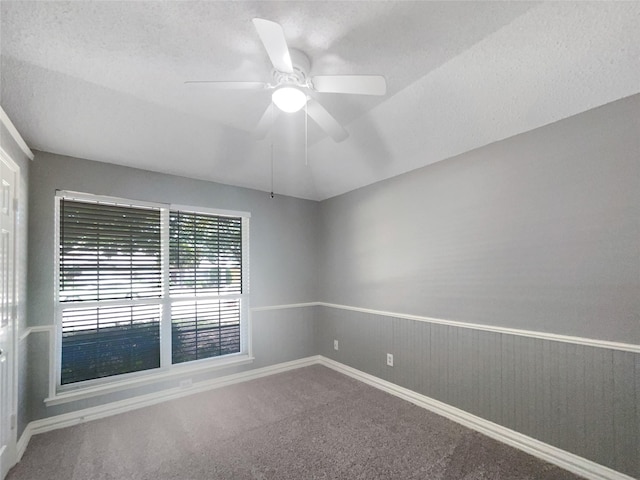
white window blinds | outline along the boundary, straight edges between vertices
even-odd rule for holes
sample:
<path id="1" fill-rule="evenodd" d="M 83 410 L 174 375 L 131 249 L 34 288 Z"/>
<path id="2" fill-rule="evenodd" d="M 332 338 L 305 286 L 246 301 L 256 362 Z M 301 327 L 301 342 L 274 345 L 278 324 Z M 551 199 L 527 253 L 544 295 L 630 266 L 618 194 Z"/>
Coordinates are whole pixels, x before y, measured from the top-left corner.
<path id="1" fill-rule="evenodd" d="M 192 299 L 172 303 L 172 362 L 177 363 L 240 352 L 240 297 L 242 293 L 242 218 L 211 215 L 187 212 L 171 211 L 170 216 L 170 289 L 172 298 L 187 297 Z"/>
<path id="2" fill-rule="evenodd" d="M 134 299 L 159 299 L 162 293 L 160 210 L 60 199 L 59 283 L 59 301 L 67 307 L 62 309 L 62 341 L 61 384 L 156 368 L 160 366 L 159 330 L 160 322 L 160 304 L 133 304 Z"/>
<path id="3" fill-rule="evenodd" d="M 160 217 L 159 209 L 140 208 L 62 199 L 60 209 L 60 262 L 59 266 L 60 280 L 60 301 L 125 299 L 159 297 L 162 292 Z"/>
<path id="4" fill-rule="evenodd" d="M 197 296 L 211 294 L 242 294 L 242 219 L 238 217 L 229 217 L 177 211 L 170 211 L 170 287 L 172 296 L 189 295 Z"/>

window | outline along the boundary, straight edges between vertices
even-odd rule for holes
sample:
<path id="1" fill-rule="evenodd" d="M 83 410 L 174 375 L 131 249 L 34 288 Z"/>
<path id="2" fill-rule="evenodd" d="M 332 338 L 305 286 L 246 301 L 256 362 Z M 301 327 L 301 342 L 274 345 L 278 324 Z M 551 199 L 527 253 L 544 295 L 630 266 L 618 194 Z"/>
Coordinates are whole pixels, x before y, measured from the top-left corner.
<path id="1" fill-rule="evenodd" d="M 242 290 L 242 218 L 225 217 L 176 211 L 170 211 L 170 296 L 177 300 L 172 303 L 171 319 L 172 333 L 172 362 L 177 363 L 240 352 L 240 297 Z"/>
<path id="2" fill-rule="evenodd" d="M 170 369 L 172 365 L 247 353 L 247 302 L 248 214 L 229 212 L 201 212 L 186 208 L 141 203 L 81 194 L 62 193 L 56 196 L 59 214 L 57 301 L 60 351 L 58 383 L 61 387 L 120 375 L 159 369 Z"/>

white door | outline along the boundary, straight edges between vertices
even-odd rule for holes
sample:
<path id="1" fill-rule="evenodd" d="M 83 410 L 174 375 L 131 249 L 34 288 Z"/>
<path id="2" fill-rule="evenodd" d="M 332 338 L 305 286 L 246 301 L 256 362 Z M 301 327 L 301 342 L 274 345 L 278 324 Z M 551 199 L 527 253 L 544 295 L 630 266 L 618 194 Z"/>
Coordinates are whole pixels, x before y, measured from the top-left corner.
<path id="1" fill-rule="evenodd" d="M 0 155 L 1 174 L 0 185 L 0 479 L 3 479 L 15 460 L 16 438 L 14 416 L 14 374 L 15 296 L 15 183 L 17 169 L 10 164 L 11 162 Z"/>

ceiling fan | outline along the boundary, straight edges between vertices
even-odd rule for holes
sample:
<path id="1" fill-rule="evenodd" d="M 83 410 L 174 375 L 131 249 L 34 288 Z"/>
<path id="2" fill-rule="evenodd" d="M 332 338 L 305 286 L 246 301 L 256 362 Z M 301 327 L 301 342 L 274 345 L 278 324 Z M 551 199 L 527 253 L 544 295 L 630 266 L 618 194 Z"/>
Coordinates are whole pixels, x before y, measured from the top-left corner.
<path id="1" fill-rule="evenodd" d="M 337 142 L 342 141 L 348 137 L 348 132 L 319 102 L 307 94 L 307 92 L 374 95 L 386 95 L 386 79 L 379 75 L 317 75 L 309 78 L 310 64 L 309 58 L 302 52 L 288 47 L 282 27 L 277 23 L 266 19 L 254 18 L 253 23 L 273 65 L 273 83 L 268 83 L 249 81 L 223 81 L 207 80 L 187 81 L 186 84 L 206 84 L 218 89 L 255 90 L 273 90 L 272 103 L 268 106 L 257 125 L 255 135 L 259 138 L 264 137 L 275 119 L 279 111 L 294 113 L 305 107 L 308 116 L 318 124 L 321 129 Z"/>

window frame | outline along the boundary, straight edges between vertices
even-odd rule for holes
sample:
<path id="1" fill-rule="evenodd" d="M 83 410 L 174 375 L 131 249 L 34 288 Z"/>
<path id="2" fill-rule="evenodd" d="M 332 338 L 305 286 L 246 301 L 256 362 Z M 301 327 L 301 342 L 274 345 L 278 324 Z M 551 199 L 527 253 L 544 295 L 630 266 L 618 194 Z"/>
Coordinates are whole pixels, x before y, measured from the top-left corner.
<path id="1" fill-rule="evenodd" d="M 253 362 L 251 338 L 249 279 L 249 212 L 226 210 L 180 204 L 172 204 L 135 200 L 63 190 L 57 190 L 54 199 L 54 304 L 55 318 L 51 346 L 49 396 L 44 402 L 50 405 L 155 382 L 189 373 L 196 373 Z M 172 298 L 170 294 L 169 241 L 169 219 L 171 210 L 199 214 L 241 218 L 242 232 L 242 294 L 212 296 L 208 298 L 236 298 L 240 300 L 240 352 L 172 364 L 171 305 L 174 301 L 187 301 L 192 298 L 183 296 Z M 116 205 L 159 209 L 160 215 L 162 284 L 160 297 L 154 298 L 75 302 L 60 302 L 60 216 L 62 199 L 82 201 L 112 203 Z M 61 384 L 62 348 L 62 322 L 64 310 L 100 305 L 158 304 L 160 308 L 160 367 L 65 384 Z"/>

